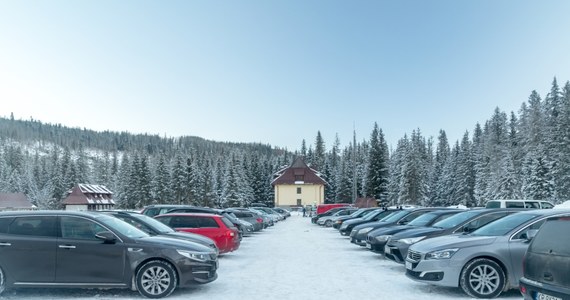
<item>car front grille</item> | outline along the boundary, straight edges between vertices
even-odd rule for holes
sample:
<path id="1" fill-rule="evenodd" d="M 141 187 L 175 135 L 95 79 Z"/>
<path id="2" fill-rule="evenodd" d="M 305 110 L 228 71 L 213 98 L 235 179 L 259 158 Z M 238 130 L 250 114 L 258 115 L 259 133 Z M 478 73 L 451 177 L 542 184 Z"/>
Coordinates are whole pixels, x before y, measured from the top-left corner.
<path id="1" fill-rule="evenodd" d="M 408 250 L 407 258 L 410 260 L 415 261 L 415 262 L 420 261 L 422 257 L 421 253 L 416 251 L 410 250 Z"/>

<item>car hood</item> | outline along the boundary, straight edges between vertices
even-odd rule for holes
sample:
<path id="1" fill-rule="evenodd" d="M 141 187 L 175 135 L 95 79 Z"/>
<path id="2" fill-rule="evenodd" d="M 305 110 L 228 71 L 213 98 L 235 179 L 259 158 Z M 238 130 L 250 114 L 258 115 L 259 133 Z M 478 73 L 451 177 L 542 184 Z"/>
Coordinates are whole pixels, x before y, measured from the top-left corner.
<path id="1" fill-rule="evenodd" d="M 355 219 L 351 219 L 344 222 L 344 224 L 348 225 L 359 224 L 359 222 L 363 221 L 363 219 L 361 218 L 353 218 Z"/>
<path id="2" fill-rule="evenodd" d="M 414 237 L 425 236 L 429 236 L 436 235 L 445 231 L 445 229 L 432 227 L 415 227 L 417 228 L 412 228 L 398 233 L 394 235 L 393 235 L 392 239 L 396 240 L 397 239 L 409 238 Z"/>
<path id="3" fill-rule="evenodd" d="M 453 235 L 436 237 L 413 244 L 410 248 L 410 250 L 416 251 L 424 253 L 451 248 L 463 248 L 477 246 L 481 246 L 488 245 L 494 243 L 497 238 L 496 236 L 479 236 L 465 235 L 459 234 L 461 235 Z"/>
<path id="4" fill-rule="evenodd" d="M 161 247 L 165 247 L 175 249 L 188 250 L 192 251 L 205 252 L 211 252 L 214 250 L 209 247 L 196 242 L 192 242 L 188 240 L 183 240 L 165 236 L 150 236 L 141 238 L 135 240 L 136 243 L 142 246 Z"/>
<path id="5" fill-rule="evenodd" d="M 399 232 L 404 230 L 416 228 L 416 227 L 404 225 L 398 225 L 383 223 L 387 225 L 379 226 L 376 227 L 378 228 L 370 232 L 369 233 L 368 235 L 373 237 L 377 236 L 386 235 L 392 235 Z"/>

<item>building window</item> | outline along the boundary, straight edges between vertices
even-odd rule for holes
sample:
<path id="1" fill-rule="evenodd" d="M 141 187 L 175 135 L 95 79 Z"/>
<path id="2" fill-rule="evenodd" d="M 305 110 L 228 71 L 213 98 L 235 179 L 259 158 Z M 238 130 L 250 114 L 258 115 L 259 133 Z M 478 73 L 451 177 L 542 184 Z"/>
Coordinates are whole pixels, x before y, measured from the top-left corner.
<path id="1" fill-rule="evenodd" d="M 301 199 L 297 199 L 297 206 L 302 206 L 302 200 Z"/>
<path id="2" fill-rule="evenodd" d="M 297 194 L 301 194 L 301 187 L 297 187 Z"/>

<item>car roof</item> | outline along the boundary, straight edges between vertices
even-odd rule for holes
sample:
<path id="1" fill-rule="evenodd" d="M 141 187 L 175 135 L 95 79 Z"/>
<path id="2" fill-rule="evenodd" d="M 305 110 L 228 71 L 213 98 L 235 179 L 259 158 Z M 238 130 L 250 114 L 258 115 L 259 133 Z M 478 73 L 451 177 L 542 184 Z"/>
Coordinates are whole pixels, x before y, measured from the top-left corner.
<path id="1" fill-rule="evenodd" d="M 224 216 L 222 216 L 217 214 L 205 213 L 167 213 L 165 214 L 164 214 L 156 216 L 156 217 L 173 216 L 188 216 L 207 217 L 216 217 L 220 218 Z"/>

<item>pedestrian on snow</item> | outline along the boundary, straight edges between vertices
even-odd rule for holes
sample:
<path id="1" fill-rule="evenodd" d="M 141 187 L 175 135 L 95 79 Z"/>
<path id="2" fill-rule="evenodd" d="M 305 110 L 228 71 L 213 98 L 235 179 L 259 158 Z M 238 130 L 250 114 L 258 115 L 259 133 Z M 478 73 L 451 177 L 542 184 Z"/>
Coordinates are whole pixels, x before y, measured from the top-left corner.
<path id="1" fill-rule="evenodd" d="M 303 207 L 302 208 L 303 217 L 307 216 L 306 215 L 306 209 L 307 208 Z"/>

